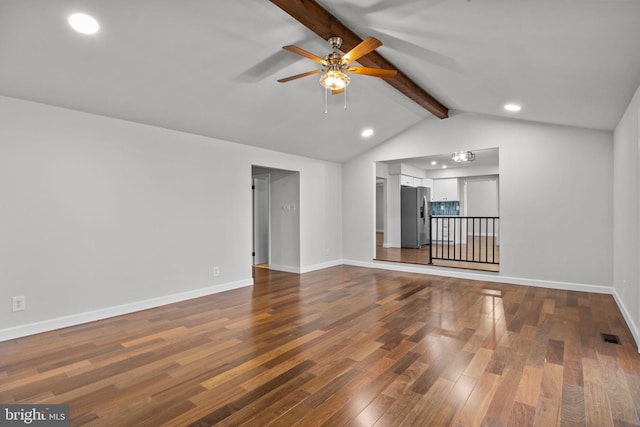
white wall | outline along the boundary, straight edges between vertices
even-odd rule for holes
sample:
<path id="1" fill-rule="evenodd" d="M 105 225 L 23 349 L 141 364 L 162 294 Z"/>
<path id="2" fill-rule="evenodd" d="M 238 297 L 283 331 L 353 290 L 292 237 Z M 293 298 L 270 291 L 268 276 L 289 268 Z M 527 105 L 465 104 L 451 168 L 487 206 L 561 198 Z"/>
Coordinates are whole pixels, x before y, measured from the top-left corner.
<path id="1" fill-rule="evenodd" d="M 490 217 L 495 216 L 499 216 L 498 181 L 498 177 L 494 176 L 487 177 L 462 178 L 460 184 L 463 189 L 461 198 L 463 202 L 463 211 L 465 216 L 485 216 Z"/>
<path id="2" fill-rule="evenodd" d="M 392 186 L 399 185 L 399 177 L 395 176 L 392 180 L 389 171 L 389 165 L 382 163 L 375 163 L 376 178 L 384 178 L 384 190 L 383 192 L 384 200 L 381 201 L 384 211 L 381 215 L 382 216 L 383 226 L 382 230 L 383 234 L 383 238 L 382 247 L 390 247 L 389 240 L 391 236 L 390 230 L 396 227 L 395 222 L 399 221 L 399 209 L 396 213 L 397 206 L 391 206 L 399 190 L 395 190 Z M 377 226 L 375 231 L 381 231 Z"/>
<path id="3" fill-rule="evenodd" d="M 270 174 L 270 193 L 271 199 L 270 212 L 271 236 L 270 245 L 271 249 L 270 268 L 298 273 L 300 265 L 300 243 L 299 172 L 273 171 Z"/>
<path id="4" fill-rule="evenodd" d="M 383 224 L 385 223 L 386 193 L 385 188 L 386 184 L 386 180 L 383 182 L 377 183 L 376 188 L 376 232 L 384 232 L 385 225 Z"/>
<path id="5" fill-rule="evenodd" d="M 135 309 L 184 297 L 251 284 L 251 164 L 300 172 L 300 270 L 308 270 L 339 263 L 341 258 L 341 165 L 289 155 L 228 142 L 4 97 L 0 97 L 0 274 L 0 339 Z M 26 311 L 11 313 L 10 297 L 17 295 L 26 295 Z M 220 267 L 220 276 L 213 277 L 213 265 Z"/>
<path id="6" fill-rule="evenodd" d="M 401 247 L 401 190 L 400 175 L 394 174 L 388 176 L 387 183 L 386 224 L 383 247 L 393 247 L 397 248 Z M 362 220 L 366 222 L 367 210 L 366 205 L 362 205 L 361 214 Z M 375 256 L 375 248 L 373 253 Z"/>
<path id="7" fill-rule="evenodd" d="M 465 150 L 499 148 L 501 239 L 501 261 L 499 278 L 541 285 L 577 286 L 583 289 L 601 289 L 612 286 L 612 233 L 613 229 L 612 206 L 612 133 L 488 117 L 466 113 L 456 115 L 446 120 L 428 119 L 376 148 L 343 164 L 343 197 L 344 257 L 349 263 L 368 265 L 373 258 L 375 243 L 373 239 L 374 162 L 402 158 L 426 156 Z M 368 205 L 369 216 L 360 214 Z"/>
<path id="8" fill-rule="evenodd" d="M 640 341 L 640 223 L 640 128 L 640 87 L 636 92 L 614 133 L 614 183 L 613 190 L 614 212 L 614 236 L 613 259 L 614 271 L 613 280 L 615 289 L 619 297 L 619 301 L 626 311 L 625 316 L 638 344 Z"/>

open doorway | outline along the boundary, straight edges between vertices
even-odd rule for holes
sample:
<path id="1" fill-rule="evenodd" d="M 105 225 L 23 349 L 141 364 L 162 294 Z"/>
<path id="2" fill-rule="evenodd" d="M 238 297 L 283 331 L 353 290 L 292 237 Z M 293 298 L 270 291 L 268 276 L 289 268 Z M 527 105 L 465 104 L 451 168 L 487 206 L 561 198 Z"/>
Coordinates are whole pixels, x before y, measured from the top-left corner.
<path id="1" fill-rule="evenodd" d="M 499 151 L 495 149 L 474 150 L 474 161 L 454 162 L 451 154 L 444 154 L 375 162 L 376 177 L 375 210 L 376 215 L 374 260 L 461 268 L 494 272 L 499 271 L 500 253 L 499 224 Z M 404 190 L 422 187 L 429 190 L 430 237 L 428 244 L 415 246 L 403 243 L 402 195 Z M 416 230 L 411 227 L 409 235 L 416 236 Z M 406 220 L 410 225 L 412 221 L 410 214 Z"/>
<path id="2" fill-rule="evenodd" d="M 253 165 L 252 170 L 252 177 L 253 213 L 252 217 L 253 237 L 253 266 L 291 272 L 300 272 L 300 218 L 299 214 L 300 184 L 299 172 L 271 168 Z"/>

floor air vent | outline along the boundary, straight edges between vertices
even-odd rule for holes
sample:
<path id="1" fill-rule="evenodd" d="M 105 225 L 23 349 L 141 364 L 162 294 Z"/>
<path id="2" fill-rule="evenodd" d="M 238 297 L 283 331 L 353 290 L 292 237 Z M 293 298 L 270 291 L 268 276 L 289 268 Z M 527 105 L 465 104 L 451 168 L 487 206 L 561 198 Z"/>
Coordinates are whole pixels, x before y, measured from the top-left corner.
<path id="1" fill-rule="evenodd" d="M 601 333 L 601 336 L 604 342 L 609 343 L 621 345 L 621 342 L 618 336 L 616 335 Z"/>

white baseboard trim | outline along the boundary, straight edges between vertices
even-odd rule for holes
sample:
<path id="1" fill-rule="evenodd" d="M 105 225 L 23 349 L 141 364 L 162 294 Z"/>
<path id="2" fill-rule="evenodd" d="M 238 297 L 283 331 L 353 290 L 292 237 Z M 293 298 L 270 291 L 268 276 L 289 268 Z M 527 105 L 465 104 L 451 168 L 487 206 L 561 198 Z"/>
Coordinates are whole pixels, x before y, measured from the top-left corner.
<path id="1" fill-rule="evenodd" d="M 291 273 L 302 274 L 323 269 L 340 265 L 344 264 L 342 260 L 334 260 L 327 262 L 303 267 L 281 266 L 283 265 L 269 264 L 268 267 L 269 269 Z"/>
<path id="2" fill-rule="evenodd" d="M 4 329 L 0 329 L 0 342 L 77 325 L 144 310 L 191 299 L 248 286 L 253 286 L 253 278 L 216 285 L 191 291 L 183 292 L 120 305 L 61 317 L 13 327 Z"/>
<path id="3" fill-rule="evenodd" d="M 623 300 L 619 295 L 616 289 L 614 287 L 613 293 L 613 297 L 622 313 L 624 318 L 635 341 L 639 354 L 640 352 L 640 333 L 637 325 L 630 314 Z"/>
<path id="4" fill-rule="evenodd" d="M 472 271 L 456 269 L 449 269 L 445 267 L 434 267 L 425 265 L 407 264 L 379 261 L 370 261 L 344 260 L 344 264 L 363 267 L 384 269 L 396 271 L 409 272 L 467 279 L 520 285 L 524 285 L 555 289 L 598 293 L 613 294 L 614 287 L 604 286 L 553 281 L 505 276 L 492 272 Z"/>
<path id="5" fill-rule="evenodd" d="M 268 264 L 268 269 L 273 270 L 291 273 L 299 274 L 302 272 L 301 271 L 300 267 L 286 266 L 279 265 L 273 264 Z"/>
<path id="6" fill-rule="evenodd" d="M 345 263 L 341 260 L 333 260 L 333 261 L 322 263 L 304 267 L 301 268 L 301 273 L 306 273 L 310 272 L 324 269 L 341 265 Z"/>

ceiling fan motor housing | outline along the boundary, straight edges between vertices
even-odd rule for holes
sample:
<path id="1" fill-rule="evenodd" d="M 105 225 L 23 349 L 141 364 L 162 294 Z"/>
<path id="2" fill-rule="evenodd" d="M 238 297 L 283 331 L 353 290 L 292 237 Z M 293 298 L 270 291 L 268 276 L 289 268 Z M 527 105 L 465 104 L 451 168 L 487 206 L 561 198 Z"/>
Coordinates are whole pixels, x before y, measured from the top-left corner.
<path id="1" fill-rule="evenodd" d="M 346 64 L 342 62 L 343 55 L 338 52 L 338 50 L 342 43 L 342 37 L 335 36 L 331 37 L 327 40 L 333 51 L 327 55 L 323 58 L 326 62 L 326 67 L 325 71 L 335 71 L 342 70 Z"/>
<path id="2" fill-rule="evenodd" d="M 337 52 L 332 52 L 324 57 L 325 62 L 326 61 L 328 71 L 329 70 L 335 70 L 339 69 L 344 65 L 342 61 L 342 55 L 341 55 Z"/>

